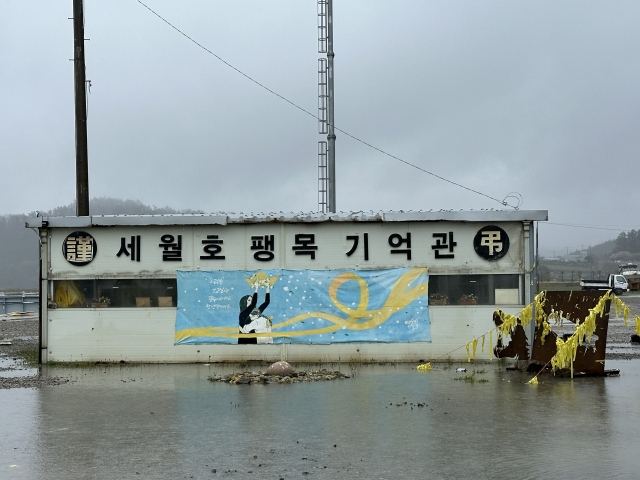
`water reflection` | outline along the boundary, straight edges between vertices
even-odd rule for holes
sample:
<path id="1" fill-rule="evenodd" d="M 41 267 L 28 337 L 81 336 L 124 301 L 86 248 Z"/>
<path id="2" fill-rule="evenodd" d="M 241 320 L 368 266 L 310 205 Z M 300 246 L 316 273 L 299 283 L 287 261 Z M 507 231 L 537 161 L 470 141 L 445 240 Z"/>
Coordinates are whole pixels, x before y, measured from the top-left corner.
<path id="1" fill-rule="evenodd" d="M 234 366 L 174 365 L 108 367 L 69 370 L 47 366 L 49 375 L 74 375 L 76 383 L 32 390 L 0 390 L 2 433 L 0 437 L 0 478 L 212 478 L 212 469 L 225 478 L 298 478 L 305 471 L 317 478 L 540 478 L 574 476 L 605 476 L 634 477 L 635 425 L 639 424 L 640 400 L 639 361 L 607 362 L 607 368 L 621 368 L 621 378 L 556 379 L 545 376 L 537 387 L 524 384 L 530 376 L 501 370 L 496 365 L 475 367 L 488 370 L 475 376 L 489 380 L 485 383 L 460 382 L 454 366 L 439 365 L 431 372 L 421 373 L 409 366 L 360 366 L 354 379 L 287 385 L 232 386 L 207 381 L 208 374 L 232 371 Z M 348 365 L 334 366 L 348 372 Z"/>

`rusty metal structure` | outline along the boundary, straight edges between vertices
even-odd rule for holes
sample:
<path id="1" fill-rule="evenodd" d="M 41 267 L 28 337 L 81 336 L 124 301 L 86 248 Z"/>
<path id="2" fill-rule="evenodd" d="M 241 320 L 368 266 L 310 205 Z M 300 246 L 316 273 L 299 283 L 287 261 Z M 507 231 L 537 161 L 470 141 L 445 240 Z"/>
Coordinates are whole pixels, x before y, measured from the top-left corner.
<path id="1" fill-rule="evenodd" d="M 589 313 L 599 302 L 603 292 L 591 291 L 548 291 L 546 295 L 546 299 L 543 308 L 546 317 L 552 322 L 552 329 L 545 336 L 543 325 L 536 325 L 531 345 L 522 325 L 517 325 L 512 333 L 509 342 L 505 345 L 500 338 L 494 350 L 496 357 L 501 358 L 515 358 L 518 363 L 518 368 L 533 372 L 548 368 L 553 357 L 557 353 L 556 341 L 560 332 L 559 327 L 569 324 L 574 326 L 582 323 Z M 584 343 L 578 346 L 573 364 L 574 376 L 602 376 L 619 374 L 619 370 L 605 370 L 605 357 L 609 317 L 610 301 L 607 301 L 603 313 L 596 318 L 596 329 L 590 344 Z M 500 312 L 495 312 L 493 318 L 494 322 L 498 327 L 502 322 Z M 559 371 L 555 374 L 566 375 L 565 371 Z M 571 334 L 565 334 L 564 341 Z"/>

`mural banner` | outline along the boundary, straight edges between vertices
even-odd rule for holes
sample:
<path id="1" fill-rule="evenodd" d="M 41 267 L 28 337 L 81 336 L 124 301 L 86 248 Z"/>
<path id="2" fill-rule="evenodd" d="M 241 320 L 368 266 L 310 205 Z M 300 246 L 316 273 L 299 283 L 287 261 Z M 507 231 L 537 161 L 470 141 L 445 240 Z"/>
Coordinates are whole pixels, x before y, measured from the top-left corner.
<path id="1" fill-rule="evenodd" d="M 175 344 L 263 344 L 286 343 L 325 344 L 351 342 L 431 342 L 428 308 L 428 279 L 427 268 L 397 268 L 382 270 L 333 270 L 177 271 L 178 300 L 176 320 Z"/>

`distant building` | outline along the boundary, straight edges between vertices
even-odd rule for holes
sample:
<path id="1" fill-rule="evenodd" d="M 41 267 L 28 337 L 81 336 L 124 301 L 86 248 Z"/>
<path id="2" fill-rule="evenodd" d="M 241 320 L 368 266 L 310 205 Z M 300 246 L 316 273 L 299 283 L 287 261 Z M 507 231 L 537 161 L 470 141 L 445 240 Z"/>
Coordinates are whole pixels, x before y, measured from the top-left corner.
<path id="1" fill-rule="evenodd" d="M 564 261 L 569 262 L 586 262 L 586 257 L 590 254 L 586 251 L 582 251 L 580 252 L 576 252 L 566 255 L 563 257 Z"/>

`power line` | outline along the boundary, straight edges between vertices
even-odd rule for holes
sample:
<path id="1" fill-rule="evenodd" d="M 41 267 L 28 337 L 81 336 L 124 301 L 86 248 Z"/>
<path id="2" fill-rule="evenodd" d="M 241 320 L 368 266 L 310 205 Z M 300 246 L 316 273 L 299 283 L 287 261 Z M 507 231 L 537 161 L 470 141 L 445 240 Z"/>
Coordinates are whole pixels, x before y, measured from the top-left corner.
<path id="1" fill-rule="evenodd" d="M 619 228 L 614 228 L 602 226 L 585 225 L 571 224 L 560 223 L 548 222 L 543 222 L 539 225 L 553 225 L 580 228 L 604 230 L 623 232 L 632 230 L 632 228 L 625 228 L 627 229 Z"/>
<path id="2" fill-rule="evenodd" d="M 140 0 L 136 1 L 177 32 L 202 49 L 232 69 L 260 87 L 301 111 L 319 121 L 319 118 L 315 114 L 309 111 L 264 85 L 228 62 L 212 51 L 181 30 Z M 482 196 L 506 206 L 516 209 L 518 208 L 509 204 L 506 200 L 508 196 L 501 200 L 453 181 L 434 173 L 387 152 L 333 125 L 336 130 L 364 145 L 369 147 L 389 157 L 453 185 Z"/>

